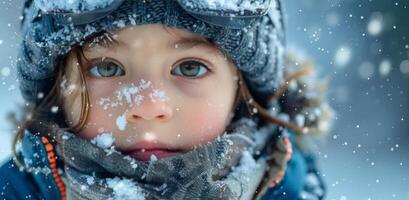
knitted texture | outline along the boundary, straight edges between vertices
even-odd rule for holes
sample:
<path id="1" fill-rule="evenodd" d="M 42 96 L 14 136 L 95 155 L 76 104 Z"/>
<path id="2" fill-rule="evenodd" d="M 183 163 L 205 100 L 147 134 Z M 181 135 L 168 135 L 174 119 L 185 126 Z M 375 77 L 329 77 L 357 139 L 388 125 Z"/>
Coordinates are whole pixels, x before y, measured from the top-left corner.
<path id="1" fill-rule="evenodd" d="M 285 147 L 289 146 L 279 137 L 282 133 L 276 126 L 269 129 L 257 129 L 255 123 L 250 119 L 244 118 L 230 126 L 232 131 L 213 141 L 195 148 L 189 152 L 160 160 L 140 161 L 112 150 L 102 149 L 83 139 L 79 138 L 74 134 L 66 132 L 58 133 L 61 156 L 64 159 L 68 193 L 76 199 L 109 199 L 113 196 L 117 199 L 144 199 L 133 196 L 127 197 L 119 197 L 114 185 L 113 192 L 110 188 L 109 178 L 118 176 L 127 178 L 126 185 L 133 193 L 138 194 L 144 193 L 147 199 L 228 199 L 247 200 L 252 198 L 267 168 L 274 173 L 272 178 L 279 176 L 279 170 L 285 170 L 287 161 L 286 156 L 288 152 Z M 270 148 L 278 148 L 271 156 L 275 163 L 267 166 L 266 155 L 259 153 Z M 88 178 L 94 180 L 89 184 Z M 88 189 L 83 189 L 84 184 Z M 134 183 L 135 187 L 129 187 Z M 275 141 L 270 143 L 266 141 Z M 108 185 L 104 181 L 108 181 Z"/>
<path id="2" fill-rule="evenodd" d="M 132 25 L 151 24 L 163 24 L 167 26 L 189 30 L 212 40 L 229 56 L 243 73 L 251 91 L 256 98 L 263 98 L 272 94 L 282 81 L 282 63 L 284 40 L 284 34 L 281 9 L 279 0 L 271 0 L 269 9 L 266 15 L 253 18 L 252 23 L 241 27 L 232 27 L 216 25 L 199 19 L 188 12 L 180 3 L 190 1 L 160 0 L 132 1 L 125 1 L 116 9 L 108 15 L 89 23 L 76 25 L 58 15 L 45 14 L 35 2 L 40 0 L 34 0 L 34 2 L 27 1 L 22 26 L 23 41 L 19 53 L 19 59 L 17 64 L 20 87 L 23 97 L 30 102 L 35 102 L 39 92 L 47 94 L 54 82 L 56 68 L 73 46 L 84 44 L 84 39 L 96 33 L 103 31 L 112 31 Z M 196 7 L 197 12 L 203 7 Z"/>

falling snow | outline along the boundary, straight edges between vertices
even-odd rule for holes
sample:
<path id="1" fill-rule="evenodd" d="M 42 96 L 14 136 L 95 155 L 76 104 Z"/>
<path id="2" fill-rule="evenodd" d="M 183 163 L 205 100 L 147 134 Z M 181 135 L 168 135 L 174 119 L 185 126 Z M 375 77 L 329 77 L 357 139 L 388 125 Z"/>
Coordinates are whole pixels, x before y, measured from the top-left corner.
<path id="1" fill-rule="evenodd" d="M 10 76 L 11 72 L 10 68 L 8 67 L 3 67 L 0 72 L 2 76 L 6 77 Z"/>
<path id="2" fill-rule="evenodd" d="M 375 36 L 379 35 L 382 31 L 383 27 L 383 18 L 382 14 L 378 13 L 374 13 L 369 22 L 367 27 L 369 35 Z"/>
<path id="3" fill-rule="evenodd" d="M 352 53 L 349 47 L 343 46 L 344 47 L 340 47 L 336 50 L 335 57 L 335 64 L 340 67 L 342 67 L 346 66 L 349 62 L 352 56 Z"/>
<path id="4" fill-rule="evenodd" d="M 382 77 L 385 77 L 389 75 L 392 69 L 392 65 L 390 60 L 385 60 L 381 61 L 381 62 L 379 66 L 379 72 Z"/>
<path id="5" fill-rule="evenodd" d="M 402 74 L 409 74 L 409 60 L 403 60 L 400 64 L 400 66 L 399 67 Z"/>
<path id="6" fill-rule="evenodd" d="M 57 113 L 59 109 L 59 107 L 57 106 L 52 106 L 51 109 L 52 114 L 53 113 Z"/>
<path id="7" fill-rule="evenodd" d="M 326 136 L 322 136 L 323 144 L 315 146 L 321 176 L 327 184 L 328 190 L 327 199 L 341 200 L 360 199 L 370 200 L 387 199 L 409 199 L 407 188 L 409 184 L 408 167 L 409 160 L 407 155 L 409 148 L 407 117 L 409 110 L 409 35 L 407 19 L 409 19 L 409 3 L 403 0 L 389 1 L 359 0 L 352 1 L 283 0 L 288 23 L 286 39 L 288 46 L 317 66 L 317 76 L 324 77 L 329 81 L 328 90 L 328 103 L 336 109 L 336 127 Z M 0 7 L 0 26 L 3 30 L 0 34 L 0 57 L 2 61 L 0 68 L 0 87 L 2 99 L 1 113 L 4 121 L 11 108 L 21 105 L 26 105 L 22 102 L 15 68 L 19 58 L 16 54 L 22 36 L 19 31 L 19 25 L 22 19 L 20 5 L 11 1 L 4 1 Z M 126 118 L 130 111 L 146 104 L 160 104 L 169 100 L 168 93 L 148 80 L 141 79 L 115 85 L 116 89 L 113 93 L 94 100 L 91 104 L 105 111 L 121 133 L 130 127 Z M 43 10 L 76 11 L 86 11 L 104 8 L 114 0 L 54 0 L 34 0 Z M 253 11 L 263 7 L 262 1 L 216 0 L 180 0 L 189 6 L 198 5 L 212 9 L 221 8 L 228 10 L 242 11 L 247 10 Z M 116 177 L 105 181 L 115 194 L 109 199 L 146 199 L 142 189 L 130 180 Z M 278 106 L 270 111 L 276 113 L 279 119 L 287 122 L 294 121 L 297 126 L 305 125 L 323 115 L 319 110 L 310 110 L 304 115 L 292 115 L 281 113 Z M 95 145 L 104 149 L 108 155 L 115 151 L 114 147 L 115 137 L 98 126 L 98 135 L 90 141 Z M 0 129 L 4 130 L 0 140 L 0 161 L 4 161 L 10 154 L 12 135 L 7 123 L 2 123 Z M 64 76 L 59 84 L 63 95 L 70 98 L 80 87 L 71 82 Z M 65 108 L 58 104 L 51 104 L 46 111 L 51 115 L 60 114 Z M 80 188 L 86 190 L 93 185 L 98 183 L 94 176 L 87 176 L 85 184 Z M 248 164 L 243 170 L 250 170 L 256 165 L 249 154 L 241 161 Z M 303 92 L 304 88 L 299 87 L 294 80 L 288 83 L 290 91 Z M 38 102 L 45 99 L 48 94 L 38 90 L 36 94 Z M 125 27 L 125 19 L 112 22 L 118 27 Z M 180 130 L 174 140 L 182 140 L 185 132 Z M 124 157 L 130 162 L 133 169 L 140 167 L 129 157 Z M 183 105 L 177 105 L 175 111 L 184 111 Z M 29 114 L 18 118 L 29 119 L 34 115 Z M 251 112 L 260 114 L 261 110 L 254 108 Z M 330 124 L 320 124 L 325 130 Z M 146 138 L 152 139 L 152 134 L 146 133 Z M 156 157 L 152 156 L 150 161 L 157 161 Z M 314 177 L 306 177 L 314 182 Z M 212 107 L 223 107 L 216 104 Z M 65 135 L 63 141 L 69 138 Z M 25 160 L 28 164 L 33 161 Z M 151 18 L 152 14 L 145 17 Z"/>

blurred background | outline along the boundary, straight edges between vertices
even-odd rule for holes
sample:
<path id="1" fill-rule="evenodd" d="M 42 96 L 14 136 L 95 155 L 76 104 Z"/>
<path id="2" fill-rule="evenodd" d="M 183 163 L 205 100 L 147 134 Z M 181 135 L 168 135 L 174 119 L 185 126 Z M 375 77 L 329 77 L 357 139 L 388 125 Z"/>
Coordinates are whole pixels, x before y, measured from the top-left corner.
<path id="1" fill-rule="evenodd" d="M 328 189 L 327 199 L 342 200 L 354 199 L 371 200 L 386 200 L 390 199 L 409 200 L 409 86 L 409 0 L 285 0 L 284 5 L 287 21 L 287 44 L 290 50 L 312 60 L 319 68 L 319 76 L 330 81 L 328 100 L 337 113 L 334 127 L 327 139 L 319 148 L 319 165 L 325 178 Z M 20 39 L 19 26 L 22 0 L 0 1 L 0 94 L 0 163 L 4 162 L 10 155 L 13 127 L 6 120 L 8 112 L 16 110 L 18 105 L 23 104 L 15 77 L 15 63 L 17 47 Z"/>

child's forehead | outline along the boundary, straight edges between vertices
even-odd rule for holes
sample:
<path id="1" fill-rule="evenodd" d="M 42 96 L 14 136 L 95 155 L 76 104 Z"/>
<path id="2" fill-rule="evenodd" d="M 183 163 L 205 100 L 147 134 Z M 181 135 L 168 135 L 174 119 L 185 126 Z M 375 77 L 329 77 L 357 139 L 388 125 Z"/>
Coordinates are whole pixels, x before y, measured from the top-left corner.
<path id="1" fill-rule="evenodd" d="M 132 40 L 138 41 L 142 41 L 145 39 L 153 39 L 162 43 L 170 48 L 187 49 L 200 45 L 220 51 L 216 44 L 212 42 L 207 38 L 194 33 L 188 30 L 169 27 L 163 25 L 157 24 L 152 24 L 148 25 L 140 25 L 132 26 L 121 29 L 115 31 L 110 33 L 102 34 L 98 37 L 96 37 L 89 42 L 89 45 L 85 45 L 85 51 L 90 50 L 94 47 L 101 48 L 107 48 L 121 46 L 125 46 L 129 45 Z"/>

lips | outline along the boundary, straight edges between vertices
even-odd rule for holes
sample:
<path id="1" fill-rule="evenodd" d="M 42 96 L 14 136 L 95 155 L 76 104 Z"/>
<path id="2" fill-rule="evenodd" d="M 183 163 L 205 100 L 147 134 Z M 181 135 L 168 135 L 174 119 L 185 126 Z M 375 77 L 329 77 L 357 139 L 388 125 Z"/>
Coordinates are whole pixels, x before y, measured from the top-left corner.
<path id="1" fill-rule="evenodd" d="M 141 141 L 131 146 L 135 147 L 130 150 L 123 152 L 127 155 L 135 159 L 143 161 L 147 161 L 153 159 L 162 159 L 168 157 L 174 156 L 183 152 L 180 150 L 176 150 L 167 148 L 166 145 L 157 142 L 153 142 Z"/>

